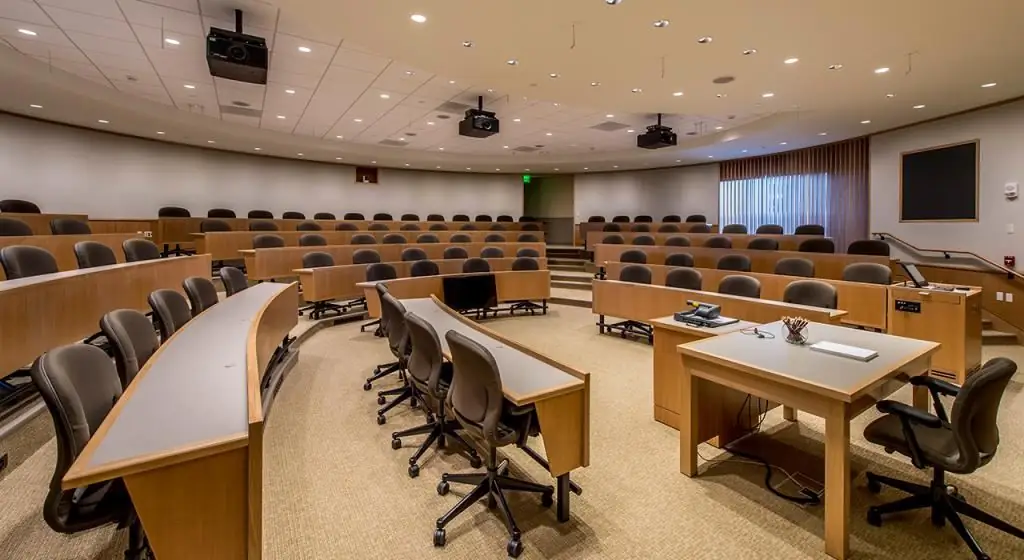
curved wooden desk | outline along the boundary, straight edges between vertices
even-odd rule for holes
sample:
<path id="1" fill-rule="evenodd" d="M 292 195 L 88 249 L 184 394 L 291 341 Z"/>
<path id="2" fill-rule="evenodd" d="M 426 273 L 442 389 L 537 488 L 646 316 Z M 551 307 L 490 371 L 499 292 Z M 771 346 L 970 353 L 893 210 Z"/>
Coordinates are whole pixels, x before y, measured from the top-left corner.
<path id="1" fill-rule="evenodd" d="M 0 340 L 4 349 L 0 354 L 0 371 L 7 373 L 27 364 L 43 353 L 58 346 L 79 341 L 97 331 L 100 318 L 109 311 L 124 308 L 148 311 L 147 296 L 156 289 L 171 289 L 182 292 L 182 280 L 191 276 L 209 277 L 210 261 L 208 254 L 188 257 L 171 258 L 68 271 L 0 282 Z"/>
<path id="2" fill-rule="evenodd" d="M 480 274 L 493 274 L 495 278 L 498 298 L 498 302 L 519 301 L 545 301 L 550 298 L 550 271 L 546 270 L 536 271 L 511 271 L 484 273 Z M 467 274 L 444 275 L 402 278 L 384 281 L 388 287 L 391 294 L 398 299 L 417 298 L 427 298 L 432 296 L 443 297 L 443 277 L 466 276 Z M 375 287 L 378 282 L 362 282 L 356 285 L 362 289 L 367 303 L 368 315 L 372 318 L 380 317 L 380 301 Z"/>
<path id="3" fill-rule="evenodd" d="M 820 235 L 780 235 L 720 234 L 688 233 L 684 232 L 678 233 L 637 232 L 598 232 L 590 232 L 587 237 L 587 247 L 594 247 L 602 242 L 606 235 L 618 235 L 624 238 L 625 244 L 631 244 L 632 240 L 639 236 L 645 235 L 654 237 L 656 246 L 664 246 L 669 237 L 683 237 L 689 239 L 691 246 L 701 247 L 711 237 L 725 237 L 731 239 L 734 249 L 745 249 L 751 240 L 757 238 L 768 238 L 776 240 L 779 244 L 779 250 L 790 251 L 797 251 L 801 242 L 809 239 L 825 237 Z"/>
<path id="4" fill-rule="evenodd" d="M 40 235 L 12 237 L 0 237 L 0 248 L 17 245 L 26 245 L 38 247 L 45 249 L 52 254 L 57 262 L 58 270 L 65 271 L 76 270 L 78 266 L 74 251 L 74 244 L 83 241 L 92 241 L 100 243 L 110 248 L 120 264 L 125 260 L 122 245 L 125 240 L 144 237 L 136 233 L 109 233 L 107 234 L 72 235 Z M 6 278 L 0 269 L 0 279 Z"/>
<path id="5" fill-rule="evenodd" d="M 162 345 L 132 381 L 61 482 L 66 490 L 117 478 L 123 478 L 157 557 L 166 560 L 205 558 L 230 559 L 259 559 L 262 552 L 262 454 L 264 417 L 260 384 L 276 348 L 297 323 L 297 284 L 257 284 L 218 303 L 190 321 Z"/>
<path id="6" fill-rule="evenodd" d="M 406 310 L 419 316 L 432 325 L 439 335 L 444 355 L 451 359 L 445 334 L 453 330 L 470 338 L 484 346 L 492 353 L 501 375 L 503 393 L 506 399 L 519 406 L 535 405 L 550 473 L 558 479 L 558 517 L 560 521 L 568 521 L 569 472 L 589 465 L 589 419 L 590 397 L 589 374 L 570 367 L 496 333 L 448 308 L 436 297 L 425 298 L 401 299 Z"/>

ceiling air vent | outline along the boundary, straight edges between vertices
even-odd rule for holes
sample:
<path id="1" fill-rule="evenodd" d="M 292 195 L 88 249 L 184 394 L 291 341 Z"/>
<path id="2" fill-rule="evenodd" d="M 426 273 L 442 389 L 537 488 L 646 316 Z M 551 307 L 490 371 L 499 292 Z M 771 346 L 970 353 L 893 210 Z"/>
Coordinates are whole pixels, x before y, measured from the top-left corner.
<path id="1" fill-rule="evenodd" d="M 403 147 L 408 145 L 408 142 L 400 141 L 390 139 L 386 139 L 379 142 L 380 145 L 388 146 L 393 147 Z"/>
<path id="2" fill-rule="evenodd" d="M 539 148 L 532 146 L 518 146 L 512 150 L 516 152 L 529 153 L 534 152 L 539 150 Z"/>
<path id="3" fill-rule="evenodd" d="M 435 110 L 439 111 L 443 113 L 460 114 L 458 115 L 464 114 L 466 110 L 474 108 L 470 105 L 449 101 L 438 106 Z"/>
<path id="4" fill-rule="evenodd" d="M 261 110 L 244 107 L 240 107 L 232 105 L 221 105 L 220 108 L 222 114 L 228 114 L 246 117 L 261 118 L 263 114 Z"/>

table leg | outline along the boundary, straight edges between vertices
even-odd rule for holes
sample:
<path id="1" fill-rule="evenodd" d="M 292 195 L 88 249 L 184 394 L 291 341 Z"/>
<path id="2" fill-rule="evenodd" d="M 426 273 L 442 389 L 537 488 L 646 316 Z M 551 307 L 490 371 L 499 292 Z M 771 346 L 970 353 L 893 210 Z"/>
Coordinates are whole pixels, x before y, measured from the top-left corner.
<path id="1" fill-rule="evenodd" d="M 692 477 L 697 476 L 698 416 L 698 378 L 692 374 L 685 361 L 680 375 L 680 383 L 681 403 L 679 419 L 680 449 L 680 472 L 687 476 Z"/>
<path id="2" fill-rule="evenodd" d="M 787 406 L 783 406 L 783 416 L 786 421 L 795 422 L 798 420 L 797 413 L 797 409 Z"/>
<path id="3" fill-rule="evenodd" d="M 849 406 L 845 403 L 835 401 L 826 415 L 825 484 L 825 550 L 826 554 L 839 560 L 844 560 L 849 557 L 850 476 L 850 419 Z"/>
<path id="4" fill-rule="evenodd" d="M 559 522 L 567 522 L 570 518 L 570 505 L 569 501 L 570 489 L 570 476 L 568 472 L 557 477 L 557 486 L 556 490 L 557 494 L 557 518 Z"/>

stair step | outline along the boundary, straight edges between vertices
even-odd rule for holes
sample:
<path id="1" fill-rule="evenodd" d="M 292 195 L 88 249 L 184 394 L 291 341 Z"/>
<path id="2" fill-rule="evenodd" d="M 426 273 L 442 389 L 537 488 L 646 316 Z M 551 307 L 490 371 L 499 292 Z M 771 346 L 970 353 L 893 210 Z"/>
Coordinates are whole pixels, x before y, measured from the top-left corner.
<path id="1" fill-rule="evenodd" d="M 1005 332 L 989 329 L 982 330 L 982 343 L 986 345 L 1016 345 L 1018 342 L 1016 335 L 1012 333 Z"/>
<path id="2" fill-rule="evenodd" d="M 556 271 L 551 274 L 551 281 L 557 281 L 583 284 L 590 286 L 593 280 L 593 276 L 588 273 L 578 274 L 570 274 L 566 271 Z"/>
<path id="3" fill-rule="evenodd" d="M 547 258 L 549 263 L 564 264 L 570 264 L 580 266 L 584 266 L 587 262 L 585 259 L 575 258 L 553 257 L 549 255 Z"/>
<path id="4" fill-rule="evenodd" d="M 587 291 L 592 291 L 592 285 L 588 283 L 559 281 L 552 281 L 550 285 L 554 288 L 562 288 L 574 290 Z"/>
<path id="5" fill-rule="evenodd" d="M 573 299 L 557 297 L 551 297 L 548 301 L 552 304 L 558 304 L 578 307 L 585 308 L 592 308 L 592 302 L 584 300 Z"/>
<path id="6" fill-rule="evenodd" d="M 586 271 L 584 267 L 569 265 L 552 264 L 548 263 L 548 269 L 552 271 L 579 272 L 584 272 Z"/>
<path id="7" fill-rule="evenodd" d="M 991 319 L 983 318 L 982 321 L 982 326 L 983 330 L 991 330 L 993 327 L 993 322 Z"/>

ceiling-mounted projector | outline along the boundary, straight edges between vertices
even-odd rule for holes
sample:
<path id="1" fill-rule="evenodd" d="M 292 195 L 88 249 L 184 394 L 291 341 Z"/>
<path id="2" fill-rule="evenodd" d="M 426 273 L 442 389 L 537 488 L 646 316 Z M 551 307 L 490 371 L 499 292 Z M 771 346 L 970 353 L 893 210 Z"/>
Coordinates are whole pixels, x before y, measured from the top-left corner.
<path id="1" fill-rule="evenodd" d="M 207 59 L 210 72 L 212 76 L 243 82 L 257 84 L 267 84 L 268 50 L 265 38 L 242 34 L 242 10 L 235 10 L 236 28 L 234 32 L 217 28 L 211 28 L 207 37 Z"/>
<path id="2" fill-rule="evenodd" d="M 659 112 L 657 116 L 658 122 L 654 125 L 646 126 L 647 132 L 638 135 L 636 139 L 637 143 L 637 147 L 647 149 L 656 149 L 675 146 L 677 145 L 677 136 L 670 127 L 661 125 L 662 116 Z"/>
<path id="3" fill-rule="evenodd" d="M 468 109 L 465 113 L 465 118 L 459 124 L 459 135 L 464 136 L 478 138 L 485 138 L 498 133 L 500 121 L 495 117 L 496 113 L 483 110 L 483 96 L 478 96 L 478 108 L 474 109 Z"/>

